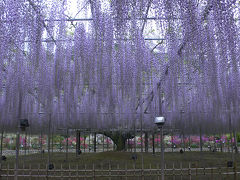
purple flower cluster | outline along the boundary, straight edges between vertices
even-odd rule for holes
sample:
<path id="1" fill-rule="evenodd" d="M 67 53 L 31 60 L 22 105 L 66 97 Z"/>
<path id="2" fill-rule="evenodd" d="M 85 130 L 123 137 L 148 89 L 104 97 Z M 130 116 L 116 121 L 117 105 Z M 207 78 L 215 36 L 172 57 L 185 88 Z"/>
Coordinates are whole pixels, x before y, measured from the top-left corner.
<path id="1" fill-rule="evenodd" d="M 216 133 L 230 131 L 239 127 L 240 88 L 239 25 L 239 5 L 236 1 L 210 0 L 205 2 L 184 0 L 138 0 L 134 1 L 126 0 L 109 0 L 109 11 L 104 11 L 99 0 L 90 0 L 86 7 L 91 13 L 92 20 L 87 25 L 78 21 L 72 25 L 65 16 L 67 4 L 60 1 L 53 3 L 47 3 L 42 0 L 9 0 L 0 2 L 0 125 L 10 132 L 17 126 L 19 118 L 28 118 L 32 129 L 36 132 L 45 131 L 48 123 L 50 113 L 54 131 L 61 127 L 88 128 L 101 129 L 120 128 L 153 128 L 153 121 L 155 116 L 166 116 L 167 124 L 181 129 L 187 133 L 199 133 L 199 129 L 204 133 Z M 152 24 L 147 17 L 156 17 L 156 33 L 165 39 L 156 45 L 153 50 L 145 41 L 147 32 Z M 75 29 L 73 34 L 69 34 L 70 26 Z M 45 115 L 38 115 L 39 111 L 44 111 Z"/>

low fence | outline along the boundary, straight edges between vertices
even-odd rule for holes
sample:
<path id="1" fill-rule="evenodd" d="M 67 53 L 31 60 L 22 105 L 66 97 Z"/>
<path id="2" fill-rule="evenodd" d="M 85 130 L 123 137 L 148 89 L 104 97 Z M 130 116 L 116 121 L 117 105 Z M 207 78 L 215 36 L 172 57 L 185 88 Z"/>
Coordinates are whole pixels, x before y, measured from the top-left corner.
<path id="1" fill-rule="evenodd" d="M 47 166 L 45 168 L 41 168 L 39 164 L 37 169 L 35 165 L 34 169 L 30 164 L 28 168 L 22 168 L 17 171 L 7 165 L 7 168 L 0 169 L 0 179 L 14 179 L 17 173 L 18 179 L 80 179 L 125 179 L 123 180 L 132 179 L 161 179 L 161 168 L 151 168 L 151 164 L 147 169 L 141 169 L 131 168 L 131 169 L 126 166 L 124 168 L 120 167 L 112 168 L 110 163 L 108 169 L 103 169 L 95 168 L 94 163 L 91 169 L 90 169 L 85 166 L 85 168 L 78 168 L 80 166 L 64 168 L 61 164 L 61 168 L 49 170 Z M 236 167 L 236 163 L 233 167 L 191 167 L 190 162 L 188 167 L 182 167 L 174 168 L 174 164 L 170 169 L 165 167 L 164 171 L 165 179 L 179 179 L 177 178 L 186 179 L 206 179 L 203 177 L 207 177 L 211 179 L 222 179 L 224 176 L 227 179 L 238 179 L 240 171 L 240 169 Z"/>

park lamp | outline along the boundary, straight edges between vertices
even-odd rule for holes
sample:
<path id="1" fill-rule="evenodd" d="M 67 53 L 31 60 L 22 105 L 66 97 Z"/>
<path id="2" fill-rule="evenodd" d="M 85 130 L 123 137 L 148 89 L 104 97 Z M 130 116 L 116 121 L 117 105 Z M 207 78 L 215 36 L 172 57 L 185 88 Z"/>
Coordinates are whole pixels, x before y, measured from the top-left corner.
<path id="1" fill-rule="evenodd" d="M 163 126 L 165 123 L 165 118 L 163 117 L 155 117 L 155 121 L 154 122 L 159 128 Z"/>
<path id="2" fill-rule="evenodd" d="M 163 117 L 155 117 L 154 123 L 156 124 L 161 131 L 161 179 L 164 180 L 164 141 L 163 143 L 164 139 L 163 132 L 163 127 L 165 123 L 165 118 Z"/>
<path id="3" fill-rule="evenodd" d="M 20 129 L 23 131 L 25 131 L 26 128 L 30 126 L 29 125 L 28 119 L 20 119 Z"/>

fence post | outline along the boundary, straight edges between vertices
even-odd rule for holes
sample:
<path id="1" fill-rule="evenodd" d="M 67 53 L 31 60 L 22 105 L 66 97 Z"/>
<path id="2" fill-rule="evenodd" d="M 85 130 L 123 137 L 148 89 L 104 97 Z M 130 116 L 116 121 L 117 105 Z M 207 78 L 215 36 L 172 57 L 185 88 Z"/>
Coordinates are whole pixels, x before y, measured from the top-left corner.
<path id="1" fill-rule="evenodd" d="M 175 166 L 173 161 L 172 171 L 172 175 L 175 180 Z"/>
<path id="2" fill-rule="evenodd" d="M 40 164 L 38 164 L 38 178 L 40 175 Z"/>
<path id="3" fill-rule="evenodd" d="M 29 170 L 30 180 L 31 180 L 32 171 L 32 167 L 30 163 L 29 167 L 30 171 Z"/>
<path id="4" fill-rule="evenodd" d="M 119 177 L 121 173 L 120 174 L 120 169 L 119 164 L 117 164 L 118 173 L 117 173 Z"/>
<path id="5" fill-rule="evenodd" d="M 228 165 L 227 168 L 227 176 L 228 178 L 229 169 Z"/>
<path id="6" fill-rule="evenodd" d="M 235 160 L 234 165 L 234 180 L 237 180 L 237 164 Z"/>
<path id="7" fill-rule="evenodd" d="M 109 161 L 109 179 L 111 179 L 111 165 Z"/>
<path id="8" fill-rule="evenodd" d="M 23 162 L 23 168 L 22 175 L 25 175 L 25 167 L 26 169 L 25 164 L 25 159 Z M 18 172 L 18 174 L 19 174 L 19 173 Z"/>
<path id="9" fill-rule="evenodd" d="M 181 171 L 180 169 L 181 173 L 180 172 L 181 175 L 181 180 L 183 176 L 183 175 L 182 162 L 180 162 L 180 167 Z"/>
<path id="10" fill-rule="evenodd" d="M 61 162 L 61 179 L 63 179 L 63 167 Z"/>
<path id="11" fill-rule="evenodd" d="M 77 174 L 77 179 L 79 179 L 79 165 L 77 163 L 77 171 L 76 176 Z"/>
<path id="12" fill-rule="evenodd" d="M 167 173 L 167 164 L 165 162 L 164 167 L 164 175 L 165 173 L 165 169 L 166 171 L 166 175 Z"/>
<path id="13" fill-rule="evenodd" d="M 189 179 L 191 180 L 191 163 L 189 163 L 189 174 L 190 178 Z"/>
<path id="14" fill-rule="evenodd" d="M 150 171 L 149 169 L 150 178 L 152 174 L 152 170 L 151 163 L 150 162 L 149 167 Z"/>
<path id="15" fill-rule="evenodd" d="M 18 170 L 17 166 L 18 166 L 15 162 L 14 169 L 15 169 L 14 180 L 18 180 Z"/>
<path id="16" fill-rule="evenodd" d="M 47 163 L 45 169 L 46 167 L 46 173 L 45 176 L 46 174 L 45 179 L 48 179 L 48 166 Z"/>
<path id="17" fill-rule="evenodd" d="M 127 180 L 127 163 L 125 163 L 125 176 L 126 178 L 125 179 Z"/>
<path id="18" fill-rule="evenodd" d="M 133 164 L 134 176 L 136 175 L 136 162 L 135 161 L 137 160 L 134 160 L 135 163 Z"/>
<path id="19" fill-rule="evenodd" d="M 70 177 L 71 179 L 71 171 L 70 162 L 69 165 L 69 169 L 68 167 L 69 174 L 68 174 Z"/>
<path id="20" fill-rule="evenodd" d="M 87 175 L 86 164 L 84 165 L 85 171 L 85 179 L 88 179 L 86 177 Z"/>
<path id="21" fill-rule="evenodd" d="M 206 175 L 205 168 L 205 162 L 204 165 L 203 171 L 204 175 Z"/>
<path id="22" fill-rule="evenodd" d="M 9 164 L 8 162 L 7 169 L 7 178 L 8 180 L 9 170 Z"/>
<path id="23" fill-rule="evenodd" d="M 211 179 L 213 179 L 213 168 L 211 168 Z"/>
<path id="24" fill-rule="evenodd" d="M 95 166 L 93 162 L 93 180 L 95 180 Z"/>
<path id="25" fill-rule="evenodd" d="M 198 173 L 198 163 L 196 161 L 196 177 Z"/>
<path id="26" fill-rule="evenodd" d="M 104 176 L 103 165 L 103 163 L 101 163 L 101 176 Z"/>

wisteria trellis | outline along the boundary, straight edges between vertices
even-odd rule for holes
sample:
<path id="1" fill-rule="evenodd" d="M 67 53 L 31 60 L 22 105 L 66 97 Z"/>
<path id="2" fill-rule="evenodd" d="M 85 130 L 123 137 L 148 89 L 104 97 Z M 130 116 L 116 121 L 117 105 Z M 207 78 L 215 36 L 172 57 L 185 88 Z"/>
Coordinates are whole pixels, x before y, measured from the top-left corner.
<path id="1" fill-rule="evenodd" d="M 0 4 L 0 108 L 0 122 L 2 128 L 14 131 L 17 127 L 19 118 L 30 118 L 31 127 L 39 131 L 47 126 L 48 116 L 41 117 L 38 112 L 43 111 L 51 114 L 54 127 L 96 128 L 129 128 L 138 127 L 142 124 L 144 128 L 153 126 L 154 116 L 163 115 L 167 117 L 167 123 L 195 134 L 201 126 L 203 131 L 215 133 L 228 131 L 232 127 L 239 130 L 239 101 L 240 95 L 239 70 L 240 66 L 239 57 L 239 1 L 233 0 L 171 0 L 115 0 L 107 1 L 110 5 L 108 10 L 103 9 L 102 0 L 93 0 L 83 1 L 86 5 L 86 12 L 90 10 L 92 15 L 92 19 L 87 29 L 85 24 L 80 22 L 69 23 L 65 14 L 67 1 L 21 0 L 2 0 Z M 145 43 L 143 30 L 146 26 L 148 11 L 155 17 L 158 31 L 165 39 L 155 47 L 154 51 Z M 75 29 L 74 34 L 69 33 L 70 26 Z"/>

